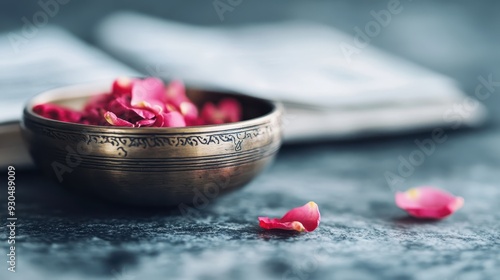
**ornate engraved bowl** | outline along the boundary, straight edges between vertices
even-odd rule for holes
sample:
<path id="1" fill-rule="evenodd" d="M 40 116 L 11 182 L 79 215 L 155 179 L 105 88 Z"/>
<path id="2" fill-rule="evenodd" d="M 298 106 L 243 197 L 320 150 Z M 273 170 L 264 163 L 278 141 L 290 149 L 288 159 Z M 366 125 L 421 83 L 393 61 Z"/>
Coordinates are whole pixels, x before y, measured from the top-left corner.
<path id="1" fill-rule="evenodd" d="M 228 124 L 199 126 L 179 128 L 122 128 L 65 123 L 41 117 L 32 111 L 33 105 L 50 102 L 77 109 L 82 107 L 87 98 L 94 94 L 105 92 L 109 89 L 109 84 L 83 85 L 61 88 L 45 92 L 31 99 L 25 107 L 22 125 L 23 135 L 36 165 L 48 175 L 68 188 L 94 195 L 121 203 L 146 206 L 176 206 L 189 205 L 200 206 L 224 193 L 237 189 L 249 182 L 271 162 L 281 145 L 281 124 L 282 106 L 272 102 L 238 94 L 188 89 L 187 95 L 196 103 L 201 104 L 207 101 L 216 101 L 225 97 L 232 97 L 239 100 L 243 107 L 243 121 Z"/>

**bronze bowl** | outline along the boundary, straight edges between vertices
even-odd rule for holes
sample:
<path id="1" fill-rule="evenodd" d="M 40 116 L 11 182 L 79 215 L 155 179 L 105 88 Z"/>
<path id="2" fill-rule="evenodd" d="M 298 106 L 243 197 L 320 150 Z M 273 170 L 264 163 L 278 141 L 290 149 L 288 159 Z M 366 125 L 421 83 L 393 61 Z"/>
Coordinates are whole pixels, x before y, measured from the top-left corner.
<path id="1" fill-rule="evenodd" d="M 243 109 L 243 120 L 235 123 L 177 128 L 122 128 L 76 124 L 57 121 L 41 117 L 32 111 L 33 105 L 50 102 L 79 110 L 91 95 L 106 92 L 110 83 L 105 84 L 81 85 L 56 89 L 39 94 L 30 100 L 25 107 L 22 124 L 23 135 L 35 164 L 46 174 L 68 188 L 117 202 L 134 205 L 149 206 L 179 206 L 183 204 L 199 206 L 220 195 L 239 188 L 248 183 L 270 163 L 280 148 L 282 136 L 281 126 L 282 106 L 273 102 L 244 95 L 194 89 L 187 89 L 187 95 L 198 105 L 208 101 L 216 101 L 225 97 L 233 97 L 241 102 Z"/>

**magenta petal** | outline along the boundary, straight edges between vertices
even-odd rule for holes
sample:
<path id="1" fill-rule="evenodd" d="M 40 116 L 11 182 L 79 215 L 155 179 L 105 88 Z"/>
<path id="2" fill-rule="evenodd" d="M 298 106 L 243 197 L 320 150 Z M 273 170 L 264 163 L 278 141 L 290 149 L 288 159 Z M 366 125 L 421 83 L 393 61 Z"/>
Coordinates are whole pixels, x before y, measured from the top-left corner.
<path id="1" fill-rule="evenodd" d="M 186 95 L 186 90 L 184 85 L 182 81 L 178 80 L 174 80 L 170 82 L 166 88 L 166 97 L 168 102 L 173 104 L 178 107 L 179 107 L 182 102 L 189 101 L 189 100 Z"/>
<path id="2" fill-rule="evenodd" d="M 151 126 L 157 127 L 161 127 L 164 126 L 164 115 L 162 107 L 158 105 L 154 105 L 154 106 L 149 103 L 145 101 L 144 101 L 136 105 L 139 108 L 143 108 L 154 114 L 155 121 Z"/>
<path id="3" fill-rule="evenodd" d="M 95 96 L 90 97 L 86 104 L 84 108 L 84 112 L 86 112 L 101 109 L 106 109 L 110 101 L 114 99 L 113 95 L 106 93 L 102 93 L 104 94 L 93 95 Z"/>
<path id="4" fill-rule="evenodd" d="M 109 111 L 104 114 L 104 117 L 108 123 L 114 126 L 129 127 L 133 127 L 135 126 L 131 123 L 118 117 L 112 112 Z"/>
<path id="5" fill-rule="evenodd" d="M 419 218 L 442 219 L 452 214 L 463 206 L 464 202 L 463 198 L 454 196 L 446 191 L 437 188 L 429 187 L 420 187 L 408 190 L 405 192 L 397 192 L 395 195 L 395 202 L 398 207 L 408 212 L 412 216 Z"/>
<path id="6" fill-rule="evenodd" d="M 203 107 L 201 111 L 201 117 L 205 119 L 210 119 L 217 109 L 215 105 L 211 102 L 206 102 Z"/>
<path id="7" fill-rule="evenodd" d="M 115 97 L 124 96 L 122 95 L 130 96 L 131 94 L 132 89 L 133 85 L 137 80 L 138 79 L 133 79 L 126 77 L 119 77 L 113 81 L 112 88 L 112 93 Z"/>
<path id="8" fill-rule="evenodd" d="M 229 122 L 237 122 L 241 120 L 242 116 L 242 110 L 241 105 L 236 99 L 230 98 L 224 98 L 226 99 L 222 99 L 219 103 L 219 110 L 222 111 L 225 116 L 226 121 Z"/>
<path id="9" fill-rule="evenodd" d="M 211 102 L 206 102 L 203 107 L 201 111 L 201 119 L 202 117 L 204 123 L 207 124 L 222 124 L 224 123 L 224 119 L 225 117 L 223 113 L 219 111 L 217 107 Z"/>
<path id="10" fill-rule="evenodd" d="M 143 119 L 141 120 L 140 120 L 135 123 L 135 127 L 146 127 L 153 126 L 155 124 L 156 120 L 154 119 Z"/>
<path id="11" fill-rule="evenodd" d="M 311 201 L 303 206 L 295 208 L 287 212 L 281 219 L 265 217 L 258 217 L 259 223 L 262 228 L 269 229 L 274 229 L 295 230 L 301 232 L 310 232 L 315 230 L 319 226 L 320 220 L 320 215 L 319 208 L 317 204 Z"/>
<path id="12" fill-rule="evenodd" d="M 220 124 L 239 120 L 241 116 L 241 105 L 234 100 L 223 100 L 216 106 L 211 103 L 207 103 L 201 117 L 197 106 L 188 99 L 184 84 L 178 80 L 173 81 L 166 87 L 162 80 L 157 78 L 133 79 L 135 78 L 122 77 L 113 81 L 110 92 L 93 96 L 87 101 L 82 112 L 77 112 L 52 104 L 35 106 L 33 110 L 40 115 L 57 120 L 92 125 L 107 125 L 131 127 L 183 127 L 189 125 Z"/>
<path id="13" fill-rule="evenodd" d="M 166 101 L 165 91 L 165 87 L 163 81 L 157 78 L 145 78 L 147 79 L 135 81 L 132 88 L 132 96 L 130 104 L 134 107 L 143 102 L 146 102 L 154 106 L 160 106 L 164 109 Z"/>
<path id="14" fill-rule="evenodd" d="M 183 101 L 179 106 L 181 114 L 187 119 L 190 120 L 194 120 L 198 118 L 198 110 L 196 106 L 192 103 L 189 101 Z"/>
<path id="15" fill-rule="evenodd" d="M 51 119 L 66 122 L 79 122 L 82 117 L 82 114 L 76 111 L 54 104 L 41 104 L 33 107 L 33 111 L 39 115 Z"/>
<path id="16" fill-rule="evenodd" d="M 218 124 L 236 122 L 241 120 L 242 116 L 242 110 L 241 105 L 236 99 L 230 98 L 225 98 L 220 101 L 217 106 L 210 102 L 205 103 L 202 109 L 201 113 L 201 117 L 206 124 Z"/>
<path id="17" fill-rule="evenodd" d="M 289 230 L 293 230 L 301 232 L 307 231 L 303 225 L 303 224 L 297 221 L 291 222 L 281 222 L 280 219 L 265 217 L 258 217 L 259 223 L 260 226 L 265 229 L 276 229 Z"/>
<path id="18" fill-rule="evenodd" d="M 82 113 L 83 117 L 82 118 L 82 122 L 86 124 L 97 125 L 106 125 L 107 121 L 104 118 L 104 113 L 109 110 L 109 103 L 113 101 L 114 98 L 112 94 L 104 93 L 105 94 L 100 94 L 90 97 L 85 106 Z"/>
<path id="19" fill-rule="evenodd" d="M 157 127 L 161 127 L 165 126 L 165 120 L 164 113 L 160 112 L 156 115 L 155 119 L 155 123 L 151 126 Z"/>
<path id="20" fill-rule="evenodd" d="M 136 107 L 132 107 L 129 100 L 128 101 L 127 97 L 123 96 L 123 97 L 116 98 L 116 99 L 110 102 L 110 110 L 118 114 L 122 112 L 129 114 L 131 110 L 132 111 L 136 114 L 142 118 L 146 119 L 150 119 L 154 117 L 155 115 L 154 113 L 147 109 L 138 108 Z"/>
<path id="21" fill-rule="evenodd" d="M 100 108 L 95 108 L 93 109 L 89 109 L 83 113 L 81 121 L 81 123 L 93 125 L 104 125 L 108 124 L 104 117 L 105 110 Z"/>
<path id="22" fill-rule="evenodd" d="M 185 127 L 186 125 L 186 123 L 182 115 L 178 112 L 173 111 L 175 112 L 165 113 L 163 115 L 164 119 L 164 123 L 163 126 L 166 127 Z"/>

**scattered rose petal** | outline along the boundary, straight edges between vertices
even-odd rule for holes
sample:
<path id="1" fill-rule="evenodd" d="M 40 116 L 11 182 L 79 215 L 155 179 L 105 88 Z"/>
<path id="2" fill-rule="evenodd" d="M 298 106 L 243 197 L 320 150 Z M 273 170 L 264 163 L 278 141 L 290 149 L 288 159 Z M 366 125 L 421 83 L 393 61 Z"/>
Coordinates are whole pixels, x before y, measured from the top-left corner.
<path id="1" fill-rule="evenodd" d="M 316 203 L 311 201 L 303 206 L 295 208 L 289 211 L 281 218 L 258 217 L 260 227 L 267 229 L 274 229 L 293 230 L 301 232 L 310 232 L 315 230 L 318 226 L 320 222 L 320 214 L 318 206 Z"/>
<path id="2" fill-rule="evenodd" d="M 38 114 L 44 117 L 55 120 L 66 122 L 79 122 L 82 116 L 81 113 L 75 111 L 55 104 L 41 104 L 33 107 L 33 111 Z"/>
<path id="3" fill-rule="evenodd" d="M 139 108 L 143 108 L 154 114 L 155 121 L 152 125 L 152 126 L 157 127 L 161 127 L 165 126 L 164 123 L 164 117 L 163 108 L 159 105 L 154 105 L 150 104 L 146 101 L 143 101 L 137 104 L 138 109 Z"/>
<path id="4" fill-rule="evenodd" d="M 450 215 L 463 206 L 465 200 L 461 197 L 457 197 L 441 189 L 430 187 L 419 187 L 410 189 L 405 192 L 397 192 L 395 196 L 395 201 L 398 207 L 404 210 L 414 217 L 418 218 L 441 219 Z"/>

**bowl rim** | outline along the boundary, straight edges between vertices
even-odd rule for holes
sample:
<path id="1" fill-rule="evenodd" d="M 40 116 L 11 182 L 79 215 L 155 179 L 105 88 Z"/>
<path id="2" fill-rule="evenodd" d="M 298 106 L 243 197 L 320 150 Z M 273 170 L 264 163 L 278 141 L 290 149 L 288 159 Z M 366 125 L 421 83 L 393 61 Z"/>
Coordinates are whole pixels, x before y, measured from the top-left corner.
<path id="1" fill-rule="evenodd" d="M 62 129 L 75 130 L 96 131 L 109 133 L 124 134 L 174 134 L 197 133 L 221 131 L 232 130 L 261 125 L 272 120 L 274 116 L 278 116 L 282 115 L 284 108 L 283 104 L 279 102 L 260 98 L 236 92 L 228 91 L 205 90 L 201 88 L 186 86 L 187 89 L 217 92 L 230 95 L 261 101 L 272 107 L 270 112 L 258 117 L 246 120 L 230 123 L 210 125 L 203 125 L 180 127 L 122 127 L 102 126 L 65 122 L 46 118 L 33 112 L 33 107 L 37 104 L 41 104 L 40 100 L 45 98 L 47 102 L 58 100 L 87 97 L 89 97 L 103 93 L 109 90 L 110 82 L 109 82 L 89 83 L 85 83 L 59 87 L 43 91 L 30 98 L 25 104 L 23 111 L 23 124 L 27 119 Z M 79 93 L 72 93 L 72 95 L 64 97 L 64 93 L 70 91 L 79 91 Z"/>

